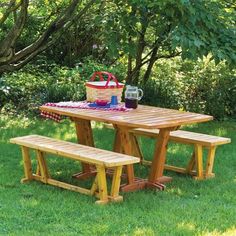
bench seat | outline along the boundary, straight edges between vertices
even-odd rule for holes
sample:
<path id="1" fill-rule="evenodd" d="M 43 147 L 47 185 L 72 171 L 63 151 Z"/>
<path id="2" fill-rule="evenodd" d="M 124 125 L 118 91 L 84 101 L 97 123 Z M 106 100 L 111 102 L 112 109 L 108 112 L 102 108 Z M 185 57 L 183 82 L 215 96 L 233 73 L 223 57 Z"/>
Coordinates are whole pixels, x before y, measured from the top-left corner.
<path id="1" fill-rule="evenodd" d="M 216 175 L 212 172 L 213 168 L 216 148 L 217 146 L 229 143 L 232 141 L 228 138 L 199 133 L 181 130 L 180 130 L 170 132 L 169 140 L 173 142 L 181 143 L 195 146 L 194 147 L 194 150 L 191 158 L 186 168 L 184 168 L 165 164 L 165 169 L 168 170 L 174 171 L 179 173 L 188 174 L 192 175 L 195 179 L 203 179 L 213 177 Z M 142 136 L 152 138 L 158 138 L 159 133 L 159 129 L 150 129 L 137 128 L 129 131 L 136 136 Z M 151 162 L 144 159 L 143 155 L 140 148 L 136 147 L 134 155 L 140 157 L 142 164 L 151 164 Z M 203 168 L 203 148 L 209 149 L 208 150 L 205 170 Z M 109 124 L 105 124 L 107 128 L 113 128 L 113 126 Z M 139 142 L 136 140 L 137 144 Z"/>
<path id="2" fill-rule="evenodd" d="M 38 180 L 48 184 L 90 195 L 94 195 L 100 199 L 96 203 L 106 203 L 109 201 L 119 201 L 123 200 L 122 196 L 119 196 L 120 180 L 122 172 L 122 167 L 125 165 L 129 165 L 140 162 L 139 158 L 134 157 L 127 155 L 113 152 L 96 148 L 59 140 L 37 135 L 29 135 L 27 136 L 12 138 L 10 142 L 21 146 L 24 164 L 25 178 L 21 180 L 23 182 L 31 180 Z M 73 160 L 80 161 L 90 164 L 95 165 L 97 173 L 91 189 L 87 189 L 55 180 L 51 178 L 46 164 L 45 153 L 55 154 L 62 157 L 68 158 Z M 106 168 L 113 168 L 114 170 L 110 196 L 107 194 Z M 38 163 L 38 168 L 35 174 L 32 173 L 32 167 L 29 149 L 35 149 Z"/>

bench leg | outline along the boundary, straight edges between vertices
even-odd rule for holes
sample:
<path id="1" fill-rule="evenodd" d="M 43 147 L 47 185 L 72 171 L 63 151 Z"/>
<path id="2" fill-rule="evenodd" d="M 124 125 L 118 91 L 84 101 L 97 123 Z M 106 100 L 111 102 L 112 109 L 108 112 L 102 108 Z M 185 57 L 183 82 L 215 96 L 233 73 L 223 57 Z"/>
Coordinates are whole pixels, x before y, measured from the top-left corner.
<path id="1" fill-rule="evenodd" d="M 25 179 L 24 177 L 21 181 L 21 183 L 24 183 L 25 182 L 33 179 L 32 170 L 32 166 L 29 152 L 29 148 L 23 146 L 21 147 L 22 151 L 22 155 L 24 164 L 24 171 Z"/>
<path id="2" fill-rule="evenodd" d="M 195 160 L 196 166 L 197 176 L 193 177 L 196 179 L 200 180 L 204 179 L 203 170 L 203 150 L 202 145 L 196 144 L 195 145 Z"/>
<path id="3" fill-rule="evenodd" d="M 213 146 L 209 148 L 208 153 L 206 167 L 205 177 L 208 178 L 216 176 L 214 175 L 216 174 L 212 173 L 214 162 L 215 153 L 216 149 L 216 146 Z"/>
<path id="4" fill-rule="evenodd" d="M 97 204 L 106 204 L 108 202 L 107 185 L 106 176 L 105 167 L 103 166 L 97 166 L 97 178 L 99 194 L 98 195 L 100 200 L 96 201 Z"/>
<path id="5" fill-rule="evenodd" d="M 39 168 L 39 172 L 41 176 L 41 181 L 45 183 L 47 183 L 47 179 L 50 178 L 49 172 L 48 169 L 45 158 L 44 157 L 44 153 L 38 150 L 36 150 L 36 154 Z"/>
<path id="6" fill-rule="evenodd" d="M 123 199 L 123 197 L 121 196 L 119 196 L 119 192 L 121 179 L 122 170 L 122 166 L 118 166 L 117 168 L 116 166 L 113 176 L 111 190 L 111 197 L 110 197 L 112 201 L 122 201 Z"/>

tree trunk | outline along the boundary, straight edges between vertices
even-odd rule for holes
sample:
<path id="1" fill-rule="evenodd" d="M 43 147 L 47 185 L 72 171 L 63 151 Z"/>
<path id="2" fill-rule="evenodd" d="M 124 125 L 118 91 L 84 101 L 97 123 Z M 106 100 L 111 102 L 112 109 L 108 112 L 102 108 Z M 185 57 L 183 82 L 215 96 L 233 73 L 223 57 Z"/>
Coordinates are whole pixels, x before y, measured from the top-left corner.
<path id="1" fill-rule="evenodd" d="M 149 61 L 149 63 L 143 78 L 143 82 L 145 85 L 148 80 L 150 76 L 153 66 L 157 59 L 156 55 L 157 56 L 158 47 L 154 47 L 151 57 Z"/>
<path id="2" fill-rule="evenodd" d="M 133 82 L 134 84 L 138 84 L 139 80 L 140 73 L 141 67 L 140 66 L 142 63 L 142 58 L 144 49 L 146 44 L 145 39 L 145 35 L 147 27 L 147 25 L 146 24 L 142 24 L 142 28 L 140 34 L 138 42 L 136 58 L 136 68 L 140 67 L 140 69 L 137 70 L 135 74 L 134 72 L 133 78 Z"/>
<path id="3" fill-rule="evenodd" d="M 132 57 L 130 53 L 128 55 L 128 62 L 127 71 L 126 84 L 131 84 L 132 82 L 132 75 L 131 77 L 132 73 Z M 131 44 L 132 39 L 130 35 L 128 40 L 129 42 L 129 44 Z"/>

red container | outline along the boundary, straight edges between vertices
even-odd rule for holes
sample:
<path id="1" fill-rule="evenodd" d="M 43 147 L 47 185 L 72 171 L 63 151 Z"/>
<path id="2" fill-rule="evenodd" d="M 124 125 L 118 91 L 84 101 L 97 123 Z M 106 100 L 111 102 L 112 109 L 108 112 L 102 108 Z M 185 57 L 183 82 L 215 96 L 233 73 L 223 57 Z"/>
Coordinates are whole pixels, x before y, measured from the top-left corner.
<path id="1" fill-rule="evenodd" d="M 97 105 L 101 106 L 105 106 L 110 102 L 107 100 L 102 100 L 98 99 L 95 101 Z"/>

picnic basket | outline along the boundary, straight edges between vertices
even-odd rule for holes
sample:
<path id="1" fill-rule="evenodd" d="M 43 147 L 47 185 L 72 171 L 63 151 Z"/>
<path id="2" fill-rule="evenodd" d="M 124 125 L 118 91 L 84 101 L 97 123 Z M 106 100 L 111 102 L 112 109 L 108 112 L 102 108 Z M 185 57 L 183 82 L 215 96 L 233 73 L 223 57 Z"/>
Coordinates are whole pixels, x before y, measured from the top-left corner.
<path id="1" fill-rule="evenodd" d="M 106 100 L 110 101 L 111 100 L 111 96 L 117 96 L 118 103 L 119 102 L 121 102 L 121 98 L 124 86 L 124 84 L 123 83 L 119 83 L 115 76 L 111 73 L 102 71 L 97 71 L 99 72 L 94 72 L 90 79 L 90 81 L 86 82 L 85 87 L 86 85 L 86 91 L 87 101 L 90 102 L 95 102 L 97 99 L 102 100 Z M 99 77 L 99 81 L 94 81 L 97 76 Z M 104 74 L 107 78 L 107 80 L 104 79 Z"/>

